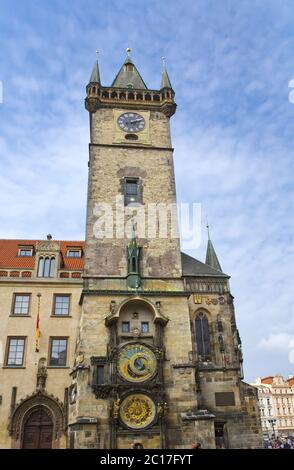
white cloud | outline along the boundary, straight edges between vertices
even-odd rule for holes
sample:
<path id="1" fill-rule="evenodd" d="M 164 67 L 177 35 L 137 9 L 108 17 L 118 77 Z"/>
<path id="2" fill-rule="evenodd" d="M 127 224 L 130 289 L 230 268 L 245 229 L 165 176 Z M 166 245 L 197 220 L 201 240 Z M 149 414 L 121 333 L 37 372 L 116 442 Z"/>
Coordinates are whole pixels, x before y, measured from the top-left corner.
<path id="1" fill-rule="evenodd" d="M 40 6 L 27 0 L 25 10 L 17 9 L 8 24 L 4 4 L 0 20 L 1 60 L 1 78 L 5 90 L 4 103 L 0 105 L 0 204 L 1 237 L 42 237 L 51 231 L 56 238 L 80 238 L 84 237 L 89 132 L 87 114 L 83 108 L 84 88 L 91 71 L 96 49 L 100 50 L 100 70 L 104 85 L 110 84 L 124 59 L 124 47 L 133 47 L 133 58 L 148 86 L 155 89 L 160 82 L 161 56 L 166 56 L 169 74 L 176 93 L 178 109 L 172 123 L 175 152 L 177 192 L 180 201 L 200 202 L 210 221 L 212 238 L 223 269 L 232 276 L 231 285 L 235 299 L 237 320 L 243 343 L 246 373 L 249 377 L 267 375 L 283 369 L 284 375 L 290 373 L 284 345 L 294 335 L 294 319 L 292 303 L 293 239 L 293 118 L 294 106 L 288 103 L 289 83 L 294 71 L 293 41 L 287 31 L 294 17 L 292 2 L 257 2 L 239 1 L 237 7 L 235 0 L 224 2 L 201 0 L 194 2 L 159 1 L 152 0 L 141 5 L 139 14 L 135 0 L 115 1 L 103 5 L 103 16 L 96 0 L 87 2 L 86 15 L 83 3 L 72 1 L 70 9 L 64 4 Z M 204 234 L 201 248 L 190 253 L 200 259 L 204 257 L 206 238 Z M 272 350 L 271 362 L 266 361 Z"/>
<path id="2" fill-rule="evenodd" d="M 282 333 L 272 333 L 266 337 L 261 339 L 258 345 L 258 347 L 267 351 L 276 352 L 290 352 L 290 349 L 294 347 L 293 343 L 294 339 L 294 335 L 288 334 L 289 333 L 284 333 L 280 332 Z"/>

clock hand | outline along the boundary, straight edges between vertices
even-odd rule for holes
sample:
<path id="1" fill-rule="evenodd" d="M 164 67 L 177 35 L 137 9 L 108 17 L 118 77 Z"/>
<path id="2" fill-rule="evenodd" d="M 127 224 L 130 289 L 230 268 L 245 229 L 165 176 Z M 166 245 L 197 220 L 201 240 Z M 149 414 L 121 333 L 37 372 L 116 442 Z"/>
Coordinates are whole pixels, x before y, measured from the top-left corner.
<path id="1" fill-rule="evenodd" d="M 135 120 L 129 122 L 132 124 L 138 122 L 140 122 L 144 119 L 142 118 L 138 119 Z"/>

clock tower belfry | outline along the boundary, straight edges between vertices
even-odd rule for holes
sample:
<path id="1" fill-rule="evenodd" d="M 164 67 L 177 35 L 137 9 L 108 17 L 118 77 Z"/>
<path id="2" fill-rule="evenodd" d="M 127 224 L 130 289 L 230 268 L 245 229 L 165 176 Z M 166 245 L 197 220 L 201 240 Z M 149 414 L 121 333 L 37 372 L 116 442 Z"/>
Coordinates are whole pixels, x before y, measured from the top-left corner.
<path id="1" fill-rule="evenodd" d="M 178 229 L 173 154 L 170 130 L 170 119 L 176 111 L 175 95 L 164 63 L 161 84 L 157 90 L 148 88 L 135 65 L 128 48 L 126 58 L 110 87 L 102 85 L 97 61 L 94 66 L 86 92 L 85 105 L 90 117 L 89 164 L 84 277 L 84 283 L 81 298 L 81 315 L 76 344 L 75 363 L 71 373 L 72 381 L 69 391 L 68 438 L 69 448 L 130 448 L 136 446 L 146 448 L 190 448 L 193 442 L 205 442 L 206 447 L 215 447 L 215 435 L 228 435 L 236 426 L 236 417 L 245 402 L 246 390 L 240 389 L 242 356 L 227 275 L 222 272 L 210 240 L 208 262 L 203 263 L 181 253 Z M 232 438 L 233 446 L 238 447 L 239 441 Z M 217 423 L 216 418 L 218 412 L 224 412 Z M 251 440 L 247 432 L 243 443 Z M 254 426 L 248 417 L 248 429 Z M 232 415 L 227 413 L 228 405 Z"/>
<path id="2" fill-rule="evenodd" d="M 173 365 L 187 363 L 192 349 L 187 296 L 183 288 L 181 257 L 175 207 L 176 195 L 169 119 L 176 111 L 173 89 L 164 65 L 161 86 L 158 90 L 149 90 L 133 62 L 128 49 L 127 57 L 110 87 L 101 86 L 99 67 L 96 61 L 87 89 L 85 104 L 90 116 L 90 147 L 84 283 L 80 329 L 77 344 L 77 358 L 73 374 L 73 398 L 70 407 L 70 428 L 75 447 L 128 448 L 136 440 L 146 448 L 161 448 L 169 446 L 170 436 L 176 432 L 182 446 L 185 442 L 177 422 L 188 406 L 196 406 L 195 383 L 192 373 L 185 380 L 185 392 L 182 398 L 177 384 L 182 377 Z M 122 211 L 125 217 L 122 222 Z"/>

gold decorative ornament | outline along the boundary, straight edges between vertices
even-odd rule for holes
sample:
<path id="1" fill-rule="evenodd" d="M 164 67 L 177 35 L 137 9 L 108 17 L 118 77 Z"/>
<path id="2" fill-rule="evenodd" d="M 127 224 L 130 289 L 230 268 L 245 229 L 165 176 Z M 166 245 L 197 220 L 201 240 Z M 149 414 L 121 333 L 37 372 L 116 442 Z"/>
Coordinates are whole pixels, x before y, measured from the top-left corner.
<path id="1" fill-rule="evenodd" d="M 117 369 L 120 376 L 125 380 L 136 383 L 141 383 L 152 378 L 155 374 L 157 370 L 157 359 L 154 353 L 151 349 L 144 345 L 137 343 L 133 344 L 130 344 L 124 347 L 120 352 L 118 356 L 117 363 Z"/>
<path id="2" fill-rule="evenodd" d="M 120 399 L 116 399 L 115 401 L 114 399 L 113 408 L 113 418 L 116 419 L 118 418 L 119 413 L 119 409 Z"/>
<path id="3" fill-rule="evenodd" d="M 195 294 L 194 297 L 194 303 L 196 304 L 200 304 L 202 303 L 202 299 L 201 295 Z"/>
<path id="4" fill-rule="evenodd" d="M 119 415 L 122 422 L 124 424 L 130 428 L 135 429 L 142 429 L 147 427 L 152 423 L 156 416 L 156 406 L 152 399 L 148 396 L 144 394 L 132 394 L 127 397 L 122 401 L 119 412 Z"/>

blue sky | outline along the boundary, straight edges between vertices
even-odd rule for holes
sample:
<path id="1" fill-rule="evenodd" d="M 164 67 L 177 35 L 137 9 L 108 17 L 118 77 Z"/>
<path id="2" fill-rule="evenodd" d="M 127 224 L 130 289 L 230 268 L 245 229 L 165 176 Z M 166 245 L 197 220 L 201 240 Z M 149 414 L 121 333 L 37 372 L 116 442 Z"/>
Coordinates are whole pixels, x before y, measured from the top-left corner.
<path id="1" fill-rule="evenodd" d="M 257 0 L 131 1 L 64 1 L 0 0 L 0 78 L 3 84 L 3 102 L 0 106 L 0 208 L 1 238 L 44 238 L 49 231 L 58 239 L 84 239 L 89 130 L 88 117 L 83 104 L 85 89 L 95 58 L 95 49 L 100 50 L 100 68 L 103 84 L 110 84 L 125 58 L 125 47 L 133 49 L 133 58 L 149 88 L 159 88 L 162 56 L 166 57 L 169 74 L 176 93 L 177 111 L 172 123 L 178 197 L 180 201 L 201 202 L 203 213 L 209 216 L 212 239 L 224 271 L 232 276 L 231 286 L 235 299 L 238 324 L 243 342 L 246 380 L 279 372 L 287 375 L 294 372 L 294 365 L 289 362 L 289 354 L 294 345 L 293 286 L 293 126 L 294 105 L 289 103 L 289 82 L 294 76 L 294 13 L 292 0 Z M 204 258 L 206 243 L 204 219 L 202 245 L 189 253 L 200 259 Z"/>

